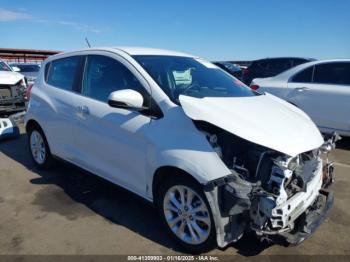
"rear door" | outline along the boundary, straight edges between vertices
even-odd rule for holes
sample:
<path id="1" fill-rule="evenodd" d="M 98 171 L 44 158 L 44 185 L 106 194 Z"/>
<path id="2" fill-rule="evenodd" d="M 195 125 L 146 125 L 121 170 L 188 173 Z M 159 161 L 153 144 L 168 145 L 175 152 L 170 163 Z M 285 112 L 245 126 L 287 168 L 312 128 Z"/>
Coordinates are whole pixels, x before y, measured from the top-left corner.
<path id="1" fill-rule="evenodd" d="M 52 153 L 66 160 L 74 161 L 76 149 L 74 134 L 75 134 L 75 119 L 76 101 L 79 82 L 79 77 L 82 66 L 84 60 L 84 56 L 69 56 L 71 57 L 62 58 L 54 60 L 47 64 L 45 70 L 44 88 L 43 92 L 38 98 L 40 97 L 40 109 L 37 113 L 40 119 L 40 123 L 43 127 L 51 147 Z M 41 88 L 37 90 L 41 92 Z"/>
<path id="2" fill-rule="evenodd" d="M 97 174 L 104 177 L 109 180 L 121 185 L 139 194 L 144 195 L 146 191 L 145 170 L 147 151 L 149 147 L 147 138 L 145 134 L 149 126 L 151 118 L 138 112 L 127 109 L 112 108 L 108 104 L 108 97 L 111 92 L 124 89 L 132 89 L 139 92 L 143 95 L 145 107 L 149 105 L 150 97 L 147 87 L 147 83 L 137 73 L 130 65 L 116 55 L 107 53 L 93 53 L 87 56 L 82 84 L 81 96 L 77 105 L 80 110 L 76 113 L 77 121 L 77 132 L 76 143 L 78 144 L 79 152 L 78 156 L 80 165 Z"/>
<path id="3" fill-rule="evenodd" d="M 350 132 L 350 126 L 350 63 L 344 62 L 334 62 L 330 63 L 319 64 L 305 70 L 294 76 L 288 84 L 288 87 L 293 89 L 290 95 L 293 97 L 293 102 L 311 116 L 311 117 L 323 131 L 337 130 L 341 133 Z"/>

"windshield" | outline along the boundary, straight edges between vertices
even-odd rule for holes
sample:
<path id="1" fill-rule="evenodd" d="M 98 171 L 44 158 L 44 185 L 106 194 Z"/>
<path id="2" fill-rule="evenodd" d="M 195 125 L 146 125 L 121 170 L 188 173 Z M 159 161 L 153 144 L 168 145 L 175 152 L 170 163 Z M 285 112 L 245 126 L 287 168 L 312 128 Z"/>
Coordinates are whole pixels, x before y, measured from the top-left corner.
<path id="1" fill-rule="evenodd" d="M 10 67 L 5 63 L 1 61 L 0 62 L 0 71 L 12 71 Z"/>
<path id="2" fill-rule="evenodd" d="M 29 65 L 17 64 L 13 64 L 15 65 L 11 65 L 17 67 L 20 69 L 20 72 L 38 72 L 40 70 L 40 66 L 38 65 Z"/>
<path id="3" fill-rule="evenodd" d="M 235 78 L 224 72 L 216 66 L 204 60 L 188 57 L 164 56 L 143 55 L 141 56 L 133 56 L 158 84 L 173 102 L 178 102 L 178 98 L 180 94 L 199 98 L 208 97 L 245 97 L 258 95 L 254 91 Z"/>

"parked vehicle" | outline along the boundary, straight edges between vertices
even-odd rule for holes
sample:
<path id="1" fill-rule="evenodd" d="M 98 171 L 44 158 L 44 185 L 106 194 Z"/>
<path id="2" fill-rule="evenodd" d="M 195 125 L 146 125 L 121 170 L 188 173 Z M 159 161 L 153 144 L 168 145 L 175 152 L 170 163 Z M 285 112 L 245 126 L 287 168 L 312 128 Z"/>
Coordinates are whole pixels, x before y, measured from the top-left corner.
<path id="1" fill-rule="evenodd" d="M 11 64 L 11 67 L 15 67 L 18 68 L 20 73 L 25 76 L 26 80 L 27 80 L 28 84 L 33 84 L 36 79 L 40 69 L 40 65 L 36 64 L 24 63 L 20 63 L 16 64 Z"/>
<path id="2" fill-rule="evenodd" d="M 300 64 L 316 60 L 309 58 L 287 57 L 282 57 L 280 58 L 267 58 L 253 61 L 247 69 L 243 71 L 243 75 L 242 77 L 245 84 L 249 85 L 254 78 L 261 78 L 272 77 Z"/>
<path id="3" fill-rule="evenodd" d="M 240 67 L 239 66 L 229 62 L 225 62 L 226 61 L 222 62 L 214 62 L 212 63 L 216 65 L 227 72 L 238 79 L 241 79 L 242 77 L 242 71 Z"/>
<path id="4" fill-rule="evenodd" d="M 315 124 L 301 110 L 274 96 L 254 91 L 206 60 L 186 54 L 164 50 L 140 48 L 93 48 L 49 57 L 44 63 L 30 94 L 30 99 L 25 121 L 31 155 L 35 164 L 40 168 L 50 168 L 54 157 L 63 159 L 125 188 L 154 203 L 164 225 L 170 236 L 186 249 L 194 253 L 211 249 L 217 245 L 222 247 L 241 238 L 242 234 L 249 230 L 255 232 L 259 238 L 297 244 L 311 235 L 327 216 L 333 202 L 333 194 L 324 190 L 332 181 L 332 165 L 321 160 L 322 152 L 328 152 L 334 146 L 335 136 L 325 142 Z"/>
<path id="5" fill-rule="evenodd" d="M 268 92 L 281 98 L 291 103 L 306 112 L 317 125 L 323 133 L 331 133 L 335 131 L 344 136 L 350 136 L 350 119 L 349 115 L 350 109 L 350 59 L 344 59 L 342 60 L 335 60 L 317 61 L 300 65 L 281 74 L 272 78 L 254 79 L 251 85 L 252 88 L 264 92 Z"/>
<path id="6" fill-rule="evenodd" d="M 8 114 L 12 112 L 21 111 L 25 109 L 25 104 L 24 95 L 27 86 L 25 80 L 24 76 L 19 73 L 13 71 L 13 69 L 5 62 L 0 60 L 0 114 Z"/>

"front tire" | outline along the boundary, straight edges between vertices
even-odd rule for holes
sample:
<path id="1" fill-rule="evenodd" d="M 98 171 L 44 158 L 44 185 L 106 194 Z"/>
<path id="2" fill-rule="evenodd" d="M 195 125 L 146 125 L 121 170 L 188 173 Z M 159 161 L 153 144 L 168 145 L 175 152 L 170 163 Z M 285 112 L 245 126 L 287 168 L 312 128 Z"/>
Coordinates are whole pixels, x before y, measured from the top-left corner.
<path id="1" fill-rule="evenodd" d="M 202 253 L 211 250 L 216 246 L 215 231 L 215 226 L 209 204 L 200 185 L 196 182 L 179 174 L 173 174 L 173 176 L 160 185 L 157 200 L 157 206 L 160 217 L 167 231 L 177 244 L 187 251 L 194 254 Z"/>
<path id="2" fill-rule="evenodd" d="M 45 136 L 42 130 L 37 126 L 32 126 L 28 131 L 28 140 L 29 150 L 33 161 L 36 166 L 40 169 L 48 169 L 52 166 L 53 162 L 53 157 L 52 157 L 50 149 Z"/>

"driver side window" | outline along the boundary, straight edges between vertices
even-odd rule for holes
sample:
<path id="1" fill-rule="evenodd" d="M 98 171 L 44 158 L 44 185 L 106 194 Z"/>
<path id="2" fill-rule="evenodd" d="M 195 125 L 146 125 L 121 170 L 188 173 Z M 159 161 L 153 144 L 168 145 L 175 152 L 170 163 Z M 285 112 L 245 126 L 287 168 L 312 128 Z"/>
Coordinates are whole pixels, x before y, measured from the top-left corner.
<path id="1" fill-rule="evenodd" d="M 107 102 L 109 94 L 113 92 L 119 90 L 127 89 L 131 89 L 140 92 L 144 97 L 146 93 L 138 79 L 133 75 L 133 73 L 122 64 L 116 60 L 112 58 L 106 56 L 98 55 L 90 55 L 87 57 L 87 61 L 83 81 L 82 94 L 86 96 L 103 102 Z"/>

